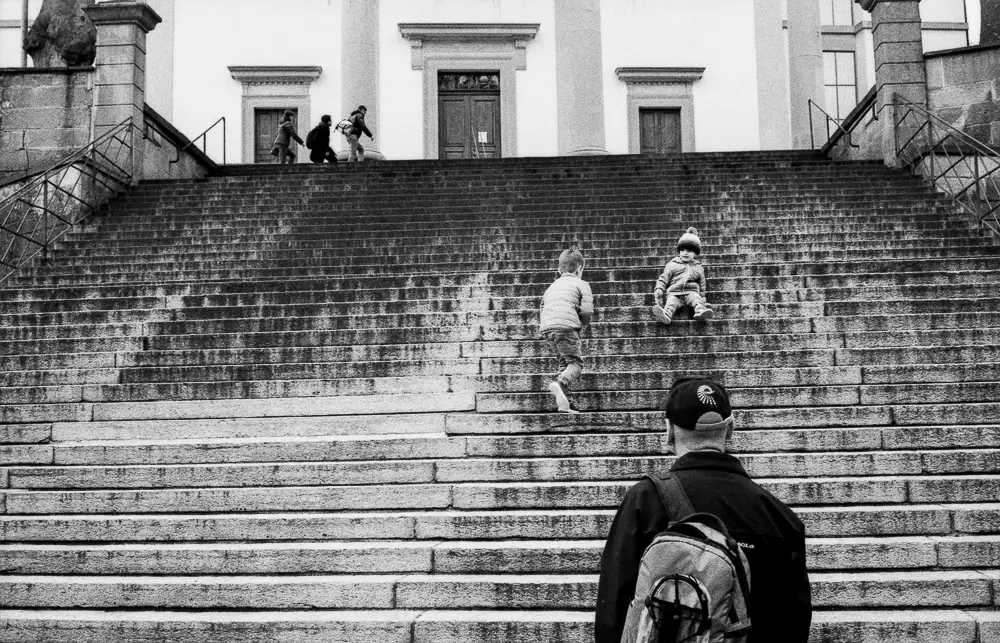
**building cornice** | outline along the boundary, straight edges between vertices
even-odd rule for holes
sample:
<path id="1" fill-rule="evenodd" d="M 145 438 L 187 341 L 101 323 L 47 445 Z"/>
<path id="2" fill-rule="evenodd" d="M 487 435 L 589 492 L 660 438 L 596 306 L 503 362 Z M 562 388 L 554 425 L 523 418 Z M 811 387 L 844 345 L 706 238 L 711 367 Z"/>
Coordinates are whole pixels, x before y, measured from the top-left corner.
<path id="1" fill-rule="evenodd" d="M 137 2 L 113 1 L 84 6 L 82 9 L 88 18 L 96 25 L 133 24 L 139 27 L 146 33 L 152 31 L 156 25 L 162 22 L 162 18 L 151 8 L 146 4 Z"/>
<path id="2" fill-rule="evenodd" d="M 310 84 L 319 78 L 322 73 L 322 67 L 318 66 L 228 66 L 229 71 L 234 79 L 246 85 L 263 84 L 273 85 L 278 84 Z"/>
<path id="3" fill-rule="evenodd" d="M 691 84 L 702 78 L 705 71 L 705 67 L 619 67 L 615 71 L 618 78 L 628 84 Z"/>
<path id="4" fill-rule="evenodd" d="M 540 28 L 540 23 L 400 23 L 398 27 L 401 34 L 407 40 L 461 42 L 503 41 L 507 42 L 526 41 L 534 38 Z"/>
<path id="5" fill-rule="evenodd" d="M 398 28 L 403 38 L 411 42 L 411 68 L 417 70 L 424 68 L 424 44 L 447 46 L 459 43 L 497 43 L 511 46 L 516 69 L 526 69 L 526 49 L 528 42 L 535 37 L 539 29 L 539 23 L 399 23 Z"/>

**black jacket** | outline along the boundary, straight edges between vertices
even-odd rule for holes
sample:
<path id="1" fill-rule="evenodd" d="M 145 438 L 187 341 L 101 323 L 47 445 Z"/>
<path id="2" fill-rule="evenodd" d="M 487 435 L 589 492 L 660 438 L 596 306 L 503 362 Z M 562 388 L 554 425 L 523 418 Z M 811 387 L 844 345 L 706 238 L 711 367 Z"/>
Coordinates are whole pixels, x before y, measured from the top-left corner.
<path id="1" fill-rule="evenodd" d="M 311 149 L 315 151 L 325 152 L 330 147 L 331 125 L 321 121 L 314 129 L 315 133 Z"/>
<path id="2" fill-rule="evenodd" d="M 352 128 L 348 133 L 348 135 L 356 135 L 360 137 L 362 132 L 372 138 L 374 137 L 365 124 L 365 114 L 359 110 L 355 110 L 351 114 L 349 118 L 352 124 Z"/>
<path id="3" fill-rule="evenodd" d="M 811 619 L 811 596 L 805 557 L 805 531 L 801 520 L 783 503 L 751 480 L 738 459 L 731 455 L 710 451 L 688 452 L 676 461 L 671 470 L 683 487 L 696 511 L 715 514 L 725 523 L 731 534 L 741 545 L 751 570 L 750 615 L 753 627 L 746 643 L 768 643 L 773 641 L 807 643 Z M 629 606 L 634 594 L 641 557 L 647 547 L 674 517 L 668 517 L 652 481 L 643 480 L 629 490 L 616 515 L 602 556 L 595 625 L 595 643 L 619 643 Z"/>

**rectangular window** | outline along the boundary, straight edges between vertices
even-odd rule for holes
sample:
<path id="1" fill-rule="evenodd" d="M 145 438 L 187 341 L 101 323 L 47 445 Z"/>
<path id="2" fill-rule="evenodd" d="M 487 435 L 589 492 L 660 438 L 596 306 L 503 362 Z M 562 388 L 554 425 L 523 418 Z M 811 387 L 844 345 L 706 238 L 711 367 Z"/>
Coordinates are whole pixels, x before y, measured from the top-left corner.
<path id="1" fill-rule="evenodd" d="M 828 26 L 853 26 L 852 11 L 853 0 L 819 0 L 820 4 L 821 18 L 821 24 Z"/>
<path id="2" fill-rule="evenodd" d="M 826 112 L 839 122 L 843 120 L 857 104 L 857 95 L 855 69 L 855 52 L 827 51 L 823 53 L 824 59 L 824 77 L 826 101 Z M 834 125 L 830 123 L 830 134 L 837 129 Z"/>

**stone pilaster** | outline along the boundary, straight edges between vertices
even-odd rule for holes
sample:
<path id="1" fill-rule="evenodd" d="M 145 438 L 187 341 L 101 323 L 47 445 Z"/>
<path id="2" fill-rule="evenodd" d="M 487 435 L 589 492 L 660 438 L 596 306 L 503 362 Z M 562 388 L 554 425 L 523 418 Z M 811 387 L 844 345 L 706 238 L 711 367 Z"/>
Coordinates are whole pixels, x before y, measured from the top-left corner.
<path id="1" fill-rule="evenodd" d="M 84 7 L 84 11 L 97 28 L 97 54 L 95 62 L 93 137 L 99 137 L 128 118 L 132 118 L 134 139 L 133 152 L 134 183 L 140 181 L 143 164 L 141 137 L 144 126 L 146 59 L 146 36 L 162 19 L 144 2 L 106 2 Z"/>
<path id="2" fill-rule="evenodd" d="M 813 126 L 810 132 L 810 100 L 826 110 L 823 70 L 823 55 L 819 3 L 815 0 L 788 0 L 788 47 L 792 146 L 796 149 L 809 149 L 813 141 L 819 146 L 828 139 L 825 117 L 816 109 L 813 113 Z"/>
<path id="3" fill-rule="evenodd" d="M 754 0 L 753 4 L 755 20 L 759 123 L 761 149 L 788 149 L 790 142 L 790 129 L 788 75 L 787 61 L 785 57 L 785 37 L 782 21 L 781 0 Z"/>
<path id="4" fill-rule="evenodd" d="M 378 152 L 376 144 L 380 139 L 379 80 L 379 48 L 380 0 L 342 0 L 342 33 L 341 70 L 342 84 L 341 117 L 346 117 L 360 105 L 367 107 L 366 124 L 375 136 L 375 142 L 370 142 L 363 136 L 366 159 L 384 159 L 383 155 Z M 341 157 L 345 158 L 347 153 L 342 150 Z"/>
<path id="5" fill-rule="evenodd" d="M 601 43 L 601 0 L 555 0 L 555 44 L 556 50 L 558 151 L 559 155 L 593 155 L 608 154 L 605 145 L 604 100 L 603 89 L 603 59 Z"/>
<path id="6" fill-rule="evenodd" d="M 876 109 L 882 126 L 882 144 L 883 158 L 888 165 L 897 165 L 896 154 L 897 135 L 905 140 L 899 142 L 904 144 L 920 124 L 916 114 L 911 113 L 897 134 L 895 125 L 896 113 L 893 101 L 896 95 L 922 107 L 927 107 L 927 85 L 926 70 L 922 48 L 922 26 L 918 0 L 855 0 L 867 11 L 871 12 L 875 63 L 875 80 L 877 95 Z"/>

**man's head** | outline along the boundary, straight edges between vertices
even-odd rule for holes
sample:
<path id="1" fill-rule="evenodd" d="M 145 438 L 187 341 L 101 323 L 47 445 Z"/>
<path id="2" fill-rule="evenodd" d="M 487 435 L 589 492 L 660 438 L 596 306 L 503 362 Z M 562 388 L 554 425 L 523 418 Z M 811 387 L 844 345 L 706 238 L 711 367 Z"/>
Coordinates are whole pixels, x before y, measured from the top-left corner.
<path id="1" fill-rule="evenodd" d="M 359 111 L 364 114 L 368 113 L 367 112 L 367 110 L 366 106 L 362 105 L 359 105 L 357 109 L 357 111 Z"/>
<path id="2" fill-rule="evenodd" d="M 560 274 L 574 274 L 578 277 L 582 276 L 584 264 L 584 259 L 581 253 L 575 247 L 564 251 L 560 254 L 558 267 Z"/>
<path id="3" fill-rule="evenodd" d="M 722 385 L 707 377 L 693 376 L 679 379 L 674 382 L 661 406 L 666 415 L 668 435 L 668 447 L 679 456 L 689 451 L 710 450 L 725 452 L 727 440 L 732 436 L 734 425 L 728 392 Z"/>
<path id="4" fill-rule="evenodd" d="M 321 118 L 321 123 L 322 123 L 328 126 L 332 123 L 332 117 L 329 115 L 323 115 Z"/>

